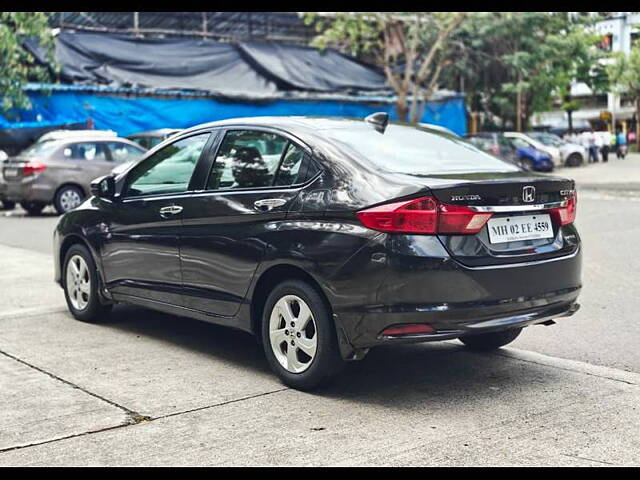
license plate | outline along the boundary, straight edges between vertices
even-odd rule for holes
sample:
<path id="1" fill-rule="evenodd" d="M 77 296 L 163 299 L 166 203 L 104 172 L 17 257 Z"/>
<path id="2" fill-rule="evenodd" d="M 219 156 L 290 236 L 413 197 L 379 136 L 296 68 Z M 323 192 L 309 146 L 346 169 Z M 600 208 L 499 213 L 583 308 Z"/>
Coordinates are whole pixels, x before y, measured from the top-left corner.
<path id="1" fill-rule="evenodd" d="M 18 176 L 18 169 L 16 168 L 5 168 L 4 171 L 4 176 L 7 177 L 14 177 Z"/>
<path id="2" fill-rule="evenodd" d="M 497 218 L 490 219 L 488 223 L 489 239 L 491 243 L 502 243 L 514 241 L 537 239 L 550 238 L 554 237 L 550 214 L 537 214 L 535 215 L 517 216 Z"/>

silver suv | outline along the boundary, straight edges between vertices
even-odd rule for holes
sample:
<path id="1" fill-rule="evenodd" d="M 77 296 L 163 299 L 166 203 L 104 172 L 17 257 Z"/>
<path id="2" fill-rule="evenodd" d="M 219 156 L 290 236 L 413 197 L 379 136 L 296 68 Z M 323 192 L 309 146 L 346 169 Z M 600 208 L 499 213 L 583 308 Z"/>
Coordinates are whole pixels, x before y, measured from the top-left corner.
<path id="1" fill-rule="evenodd" d="M 53 204 L 58 213 L 62 214 L 80 205 L 90 192 L 90 182 L 96 178 L 107 174 L 117 165 L 139 159 L 147 151 L 135 143 L 126 139 L 96 131 L 94 135 L 86 132 L 75 135 L 69 132 L 64 135 L 44 137 L 19 154 L 4 161 L 2 165 L 2 174 L 3 180 L 0 184 L 0 200 L 10 205 L 17 201 L 31 215 L 38 215 L 46 205 Z"/>

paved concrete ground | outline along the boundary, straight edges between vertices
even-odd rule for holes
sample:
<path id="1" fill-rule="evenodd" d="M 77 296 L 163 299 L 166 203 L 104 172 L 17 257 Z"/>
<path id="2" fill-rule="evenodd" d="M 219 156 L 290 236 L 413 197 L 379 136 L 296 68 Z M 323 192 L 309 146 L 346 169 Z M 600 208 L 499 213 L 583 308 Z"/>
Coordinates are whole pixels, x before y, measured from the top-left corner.
<path id="1" fill-rule="evenodd" d="M 637 291 L 638 234 L 635 219 L 640 213 L 640 203 L 632 193 L 623 197 L 617 187 L 593 188 L 589 182 L 640 178 L 639 157 L 625 160 L 629 165 L 596 165 L 561 172 L 575 175 L 580 191 L 578 224 L 585 243 L 585 286 L 580 313 L 553 326 L 527 328 L 513 346 L 492 354 L 467 353 L 456 341 L 411 346 L 375 348 L 363 362 L 351 364 L 334 386 L 311 395 L 286 388 L 270 373 L 259 346 L 247 334 L 186 319 L 128 307 L 116 307 L 109 323 L 98 325 L 76 322 L 67 314 L 62 291 L 52 282 L 50 234 L 57 217 L 22 218 L 19 210 L 0 220 L 0 465 L 575 465 L 640 464 L 640 365 Z"/>

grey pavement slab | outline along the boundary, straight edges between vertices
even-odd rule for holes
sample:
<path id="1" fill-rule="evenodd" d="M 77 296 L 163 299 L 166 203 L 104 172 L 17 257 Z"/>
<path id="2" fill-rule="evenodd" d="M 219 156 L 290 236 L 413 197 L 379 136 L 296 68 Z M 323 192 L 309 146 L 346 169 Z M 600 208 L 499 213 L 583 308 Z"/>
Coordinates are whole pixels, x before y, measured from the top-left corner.
<path id="1" fill-rule="evenodd" d="M 66 307 L 63 290 L 54 281 L 53 260 L 51 256 L 46 254 L 0 244 L 0 316 L 10 314 L 15 311 L 31 311 L 31 312 L 56 310 L 61 311 Z"/>
<path id="2" fill-rule="evenodd" d="M 0 317 L 0 350 L 46 370 L 140 414 L 154 417 L 197 408 L 280 389 L 282 385 L 270 373 L 260 347 L 251 336 L 245 333 L 184 318 L 152 312 L 144 309 L 119 307 L 113 310 L 110 321 L 104 324 L 91 324 L 77 321 L 68 313 L 52 313 L 40 315 Z"/>
<path id="3" fill-rule="evenodd" d="M 125 411 L 66 383 L 4 355 L 0 354 L 0 450 L 14 447 L 43 442 L 126 424 L 131 420 Z"/>
<path id="4" fill-rule="evenodd" d="M 640 464 L 640 440 L 636 434 L 640 426 L 640 376 L 537 355 L 506 348 L 502 355 L 469 353 L 452 342 L 442 344 L 378 349 L 364 362 L 353 365 L 332 388 L 313 394 L 285 390 L 111 430 L 0 453 L 0 465 L 450 465 L 571 465 Z"/>

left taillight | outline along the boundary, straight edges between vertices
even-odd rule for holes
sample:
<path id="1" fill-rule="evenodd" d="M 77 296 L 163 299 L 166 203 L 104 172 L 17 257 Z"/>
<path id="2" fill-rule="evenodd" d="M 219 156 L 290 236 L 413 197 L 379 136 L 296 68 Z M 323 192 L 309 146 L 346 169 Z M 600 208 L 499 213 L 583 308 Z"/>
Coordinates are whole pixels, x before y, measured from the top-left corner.
<path id="1" fill-rule="evenodd" d="M 376 230 L 391 233 L 426 234 L 474 234 L 479 232 L 491 217 L 492 213 L 478 213 L 467 207 L 440 203 L 437 199 L 428 196 L 406 201 L 389 203 L 362 210 L 355 214 L 364 226 Z"/>
<path id="2" fill-rule="evenodd" d="M 563 207 L 559 207 L 551 209 L 550 213 L 555 220 L 558 225 L 562 226 L 573 223 L 575 221 L 577 208 L 577 194 L 573 193 L 570 197 L 567 198 L 567 205 Z"/>
<path id="3" fill-rule="evenodd" d="M 23 176 L 27 176 L 42 172 L 42 171 L 46 170 L 47 166 L 42 163 L 38 162 L 27 162 L 24 166 L 23 164 L 22 170 Z"/>

